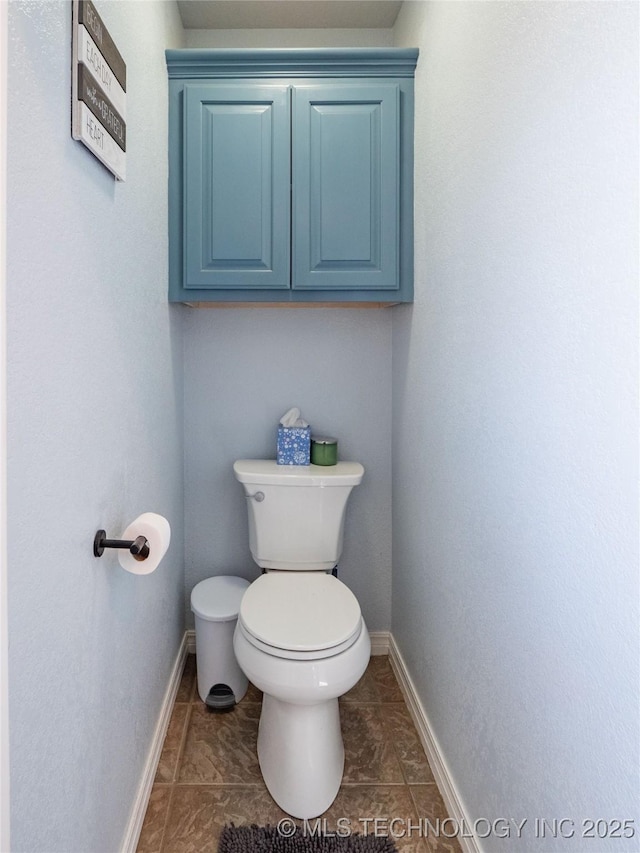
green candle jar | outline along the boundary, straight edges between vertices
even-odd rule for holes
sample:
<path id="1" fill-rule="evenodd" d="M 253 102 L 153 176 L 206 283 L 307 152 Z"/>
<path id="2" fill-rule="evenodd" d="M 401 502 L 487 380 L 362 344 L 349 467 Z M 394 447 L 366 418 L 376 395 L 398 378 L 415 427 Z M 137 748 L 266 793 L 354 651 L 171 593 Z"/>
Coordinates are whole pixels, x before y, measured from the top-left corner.
<path id="1" fill-rule="evenodd" d="M 311 463 L 315 465 L 328 466 L 336 465 L 338 460 L 338 451 L 337 453 L 338 444 L 337 439 L 328 437 L 319 437 L 311 436 Z"/>

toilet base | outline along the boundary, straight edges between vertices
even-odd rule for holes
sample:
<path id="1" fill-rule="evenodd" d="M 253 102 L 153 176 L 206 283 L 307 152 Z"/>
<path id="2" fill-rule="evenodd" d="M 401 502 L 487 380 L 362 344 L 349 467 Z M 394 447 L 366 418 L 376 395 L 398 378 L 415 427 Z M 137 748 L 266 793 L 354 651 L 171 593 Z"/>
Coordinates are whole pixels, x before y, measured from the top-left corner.
<path id="1" fill-rule="evenodd" d="M 340 724 L 338 698 L 348 692 L 365 672 L 370 656 L 370 637 L 363 621 L 356 641 L 349 648 L 331 657 L 307 660 L 287 659 L 270 655 L 255 647 L 245 634 L 239 621 L 234 634 L 234 649 L 238 663 L 251 682 L 264 693 L 258 736 L 258 756 L 263 778 L 270 793 L 281 809 L 300 819 L 316 817 L 328 809 L 338 792 L 344 765 L 344 749 Z"/>
<path id="2" fill-rule="evenodd" d="M 344 749 L 341 730 L 338 699 L 332 699 L 313 705 L 294 705 L 264 693 L 259 729 L 257 749 L 261 771 L 268 790 L 275 801 L 284 811 L 296 818 L 314 818 L 327 810 L 337 795 L 341 783 L 344 764 Z"/>

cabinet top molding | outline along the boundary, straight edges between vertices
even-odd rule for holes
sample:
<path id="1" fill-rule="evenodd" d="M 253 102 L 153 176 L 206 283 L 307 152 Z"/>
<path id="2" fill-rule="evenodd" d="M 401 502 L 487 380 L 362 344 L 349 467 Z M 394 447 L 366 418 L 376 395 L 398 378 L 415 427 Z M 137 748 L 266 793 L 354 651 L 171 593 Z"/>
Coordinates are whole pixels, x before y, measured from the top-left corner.
<path id="1" fill-rule="evenodd" d="M 306 48 L 304 49 L 171 49 L 165 50 L 169 79 L 193 78 L 288 77 L 296 76 L 317 77 L 413 77 L 418 57 L 418 48 Z"/>

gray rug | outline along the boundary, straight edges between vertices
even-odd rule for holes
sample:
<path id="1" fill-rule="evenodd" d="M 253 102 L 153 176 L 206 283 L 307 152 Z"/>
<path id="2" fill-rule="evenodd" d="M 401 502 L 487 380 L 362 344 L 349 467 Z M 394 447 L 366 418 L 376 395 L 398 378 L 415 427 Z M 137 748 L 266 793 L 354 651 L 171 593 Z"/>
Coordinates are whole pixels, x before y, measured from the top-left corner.
<path id="1" fill-rule="evenodd" d="M 355 834 L 347 836 L 319 835 L 303 834 L 300 828 L 291 836 L 282 836 L 276 827 L 243 826 L 237 827 L 232 825 L 223 827 L 219 842 L 218 853 L 397 853 L 397 848 L 390 838 L 378 836 Z"/>

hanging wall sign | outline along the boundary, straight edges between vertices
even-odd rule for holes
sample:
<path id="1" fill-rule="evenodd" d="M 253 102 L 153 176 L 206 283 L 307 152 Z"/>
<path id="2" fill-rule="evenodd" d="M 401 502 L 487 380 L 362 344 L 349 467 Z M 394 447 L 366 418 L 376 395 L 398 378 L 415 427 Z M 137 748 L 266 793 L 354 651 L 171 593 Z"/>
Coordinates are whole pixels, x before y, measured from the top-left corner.
<path id="1" fill-rule="evenodd" d="M 124 181 L 126 174 L 126 66 L 123 59 L 91 0 L 73 0 L 72 67 L 72 137 L 83 142 L 95 155 L 119 180 Z"/>

